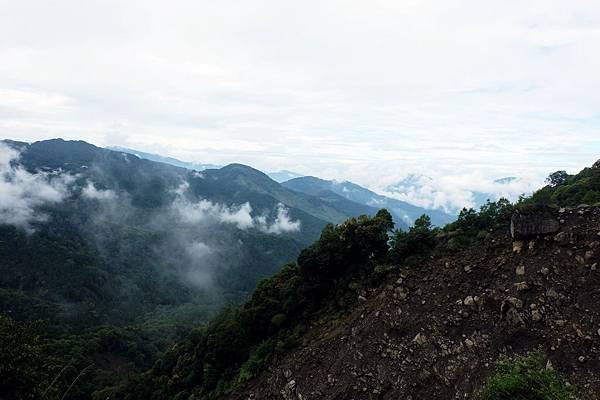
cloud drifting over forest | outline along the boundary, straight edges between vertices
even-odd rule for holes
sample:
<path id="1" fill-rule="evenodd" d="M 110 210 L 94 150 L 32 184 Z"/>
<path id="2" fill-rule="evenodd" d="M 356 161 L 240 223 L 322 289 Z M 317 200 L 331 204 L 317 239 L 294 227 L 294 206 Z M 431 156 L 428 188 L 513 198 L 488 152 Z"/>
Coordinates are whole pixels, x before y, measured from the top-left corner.
<path id="1" fill-rule="evenodd" d="M 55 175 L 41 172 L 35 173 L 30 173 L 16 163 L 19 156 L 19 152 L 0 142 L 0 223 L 14 225 L 31 232 L 33 223 L 45 221 L 47 216 L 39 207 L 47 203 L 59 203 L 67 194 L 67 184 L 72 180 L 71 176 L 63 174 Z"/>

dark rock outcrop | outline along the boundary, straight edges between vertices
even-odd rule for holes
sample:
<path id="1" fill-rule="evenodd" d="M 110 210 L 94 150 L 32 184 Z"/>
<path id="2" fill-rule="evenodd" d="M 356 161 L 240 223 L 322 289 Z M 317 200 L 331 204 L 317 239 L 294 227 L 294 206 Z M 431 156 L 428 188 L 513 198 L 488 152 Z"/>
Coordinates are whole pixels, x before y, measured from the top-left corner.
<path id="1" fill-rule="evenodd" d="M 549 212 L 547 211 L 534 212 L 525 214 L 518 211 L 512 215 L 511 220 L 510 230 L 512 238 L 516 240 L 524 239 L 532 237 L 554 233 L 558 231 L 560 227 L 558 220 Z"/>

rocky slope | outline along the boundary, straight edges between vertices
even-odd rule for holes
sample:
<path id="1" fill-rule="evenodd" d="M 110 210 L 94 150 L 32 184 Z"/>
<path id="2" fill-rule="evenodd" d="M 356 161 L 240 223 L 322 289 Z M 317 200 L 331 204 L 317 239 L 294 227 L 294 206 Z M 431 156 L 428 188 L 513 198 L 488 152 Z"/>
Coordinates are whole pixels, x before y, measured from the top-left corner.
<path id="1" fill-rule="evenodd" d="M 548 368 L 555 368 L 580 389 L 581 399 L 597 399 L 600 392 L 600 214 L 600 207 L 583 207 L 557 211 L 552 217 L 559 221 L 558 231 L 513 242 L 508 228 L 488 234 L 480 246 L 429 259 L 417 266 L 391 268 L 386 284 L 360 295 L 358 306 L 340 321 L 313 328 L 300 347 L 275 362 L 233 398 L 239 399 L 445 399 L 476 398 L 487 378 L 495 372 L 495 362 L 504 357 L 519 355 L 541 348 L 549 358 Z"/>

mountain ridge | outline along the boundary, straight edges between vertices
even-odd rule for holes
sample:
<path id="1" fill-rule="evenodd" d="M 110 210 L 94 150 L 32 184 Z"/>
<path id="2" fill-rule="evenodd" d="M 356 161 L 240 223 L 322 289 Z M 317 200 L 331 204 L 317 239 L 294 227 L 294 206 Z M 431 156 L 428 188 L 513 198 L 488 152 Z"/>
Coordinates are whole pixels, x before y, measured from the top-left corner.
<path id="1" fill-rule="evenodd" d="M 379 208 L 385 208 L 389 210 L 395 218 L 395 222 L 404 229 L 408 228 L 421 215 L 426 214 L 430 216 L 434 225 L 441 226 L 454 220 L 455 217 L 437 210 L 431 210 L 412 205 L 408 203 L 381 195 L 351 182 L 326 180 L 316 177 L 309 176 L 307 177 L 296 178 L 282 183 L 286 187 L 299 191 L 315 195 L 325 190 L 330 191 L 349 200 L 372 207 Z"/>

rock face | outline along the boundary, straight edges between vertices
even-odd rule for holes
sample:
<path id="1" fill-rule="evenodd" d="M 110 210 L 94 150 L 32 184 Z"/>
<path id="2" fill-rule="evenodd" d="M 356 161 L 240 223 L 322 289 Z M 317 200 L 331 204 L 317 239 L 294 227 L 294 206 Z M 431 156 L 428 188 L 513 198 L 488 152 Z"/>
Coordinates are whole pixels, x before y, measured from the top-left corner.
<path id="1" fill-rule="evenodd" d="M 560 227 L 559 222 L 548 212 L 544 212 L 525 214 L 517 211 L 512 216 L 510 230 L 512 238 L 516 240 L 524 239 L 540 235 L 544 235 L 554 233 L 558 231 Z"/>

